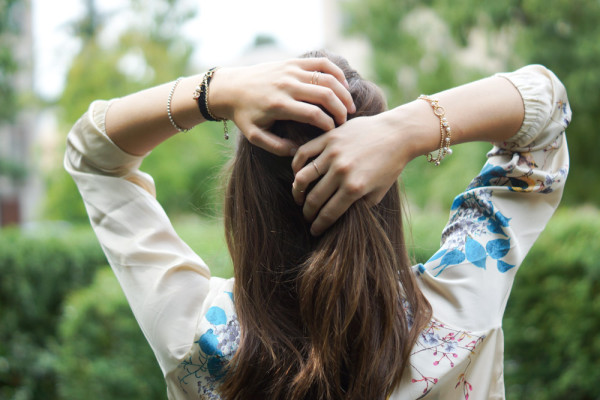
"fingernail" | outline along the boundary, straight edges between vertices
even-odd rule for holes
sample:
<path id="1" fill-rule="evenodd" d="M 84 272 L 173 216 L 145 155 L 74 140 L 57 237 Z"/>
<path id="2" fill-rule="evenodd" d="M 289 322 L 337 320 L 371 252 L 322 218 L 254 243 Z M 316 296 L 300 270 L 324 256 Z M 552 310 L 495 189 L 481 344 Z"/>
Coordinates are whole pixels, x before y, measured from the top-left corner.
<path id="1" fill-rule="evenodd" d="M 356 107 L 354 103 L 353 102 L 350 109 L 350 113 L 352 114 L 356 112 L 357 111 Z"/>
<path id="2" fill-rule="evenodd" d="M 292 158 L 296 153 L 298 149 L 296 147 L 292 147 L 294 148 L 291 148 L 289 153 Z"/>
<path id="3" fill-rule="evenodd" d="M 346 89 L 350 89 L 350 88 L 349 84 L 347 80 L 344 80 L 344 87 L 345 85 Z"/>

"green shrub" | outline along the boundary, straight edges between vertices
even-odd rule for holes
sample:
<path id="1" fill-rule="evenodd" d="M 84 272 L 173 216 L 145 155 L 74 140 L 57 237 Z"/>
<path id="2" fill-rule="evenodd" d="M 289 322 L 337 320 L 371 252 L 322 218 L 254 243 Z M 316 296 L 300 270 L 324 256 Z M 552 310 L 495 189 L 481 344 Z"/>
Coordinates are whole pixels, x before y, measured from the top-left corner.
<path id="1" fill-rule="evenodd" d="M 2 321 L 0 325 L 0 398 L 24 400 L 31 399 L 55 399 L 55 386 L 54 357 L 51 350 L 56 338 L 58 321 L 62 311 L 63 299 L 73 289 L 88 285 L 91 281 L 98 266 L 106 262 L 99 246 L 90 230 L 76 231 L 54 227 L 51 235 L 26 235 L 16 230 L 0 230 L 0 315 Z"/>
<path id="2" fill-rule="evenodd" d="M 600 334 L 600 246 L 598 235 L 600 228 L 600 213 L 595 209 L 562 209 L 556 214 L 527 257 L 517 276 L 504 318 L 505 344 L 505 367 L 507 398 L 544 400 L 557 399 L 599 399 L 598 383 L 600 379 Z"/>
<path id="3" fill-rule="evenodd" d="M 135 400 L 166 399 L 166 390 L 164 380 L 155 358 L 136 321 L 113 273 L 108 267 L 99 271 L 92 285 L 73 293 L 66 302 L 64 315 L 60 327 L 60 340 L 57 352 L 58 386 L 61 399 L 122 399 Z"/>

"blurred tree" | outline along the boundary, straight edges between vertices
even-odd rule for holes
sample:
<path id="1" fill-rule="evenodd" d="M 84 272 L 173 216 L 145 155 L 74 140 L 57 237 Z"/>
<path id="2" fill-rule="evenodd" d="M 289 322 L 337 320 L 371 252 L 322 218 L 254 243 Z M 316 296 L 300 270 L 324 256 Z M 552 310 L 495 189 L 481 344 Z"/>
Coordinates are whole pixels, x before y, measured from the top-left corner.
<path id="1" fill-rule="evenodd" d="M 22 0 L 2 0 L 0 3 L 0 94 L 0 122 L 12 121 L 17 111 L 17 98 L 14 86 L 14 74 L 17 68 L 13 53 L 14 44 L 11 38 L 16 37 L 22 28 L 17 23 L 18 19 L 14 18 L 13 13 L 25 4 Z"/>
<path id="2" fill-rule="evenodd" d="M 591 151 L 599 142 L 596 134 L 599 118 L 596 110 L 600 108 L 600 47 L 597 42 L 600 32 L 600 2 L 583 0 L 500 0 L 492 2 L 481 2 L 477 0 L 375 0 L 371 1 L 347 0 L 347 32 L 365 36 L 373 46 L 373 65 L 376 78 L 386 89 L 393 105 L 415 99 L 419 92 L 432 93 L 502 69 L 514 69 L 528 63 L 541 63 L 553 70 L 567 87 L 574 116 L 569 132 L 572 168 L 565 197 L 569 202 L 591 202 L 598 204 L 600 188 L 589 183 L 600 179 L 600 158 L 592 156 Z M 473 51 L 482 40 L 484 45 L 473 59 Z M 445 181 L 450 174 L 442 172 Z M 427 170 L 425 180 L 432 177 Z"/>
<path id="3" fill-rule="evenodd" d="M 81 40 L 81 50 L 74 60 L 68 74 L 66 87 L 59 101 L 63 126 L 70 127 L 85 111 L 94 99 L 108 99 L 125 95 L 164 82 L 189 73 L 192 44 L 182 35 L 180 27 L 195 14 L 195 3 L 175 0 L 163 0 L 150 3 L 139 0 L 131 0 L 121 9 L 111 14 L 103 14 L 98 11 L 93 0 L 87 0 L 85 16 L 72 24 L 73 31 Z M 144 161 L 143 169 L 152 174 L 156 182 L 158 199 L 168 211 L 187 211 L 197 210 L 209 214 L 214 208 L 217 181 L 211 177 L 215 175 L 215 166 L 224 163 L 224 154 L 211 139 L 219 135 L 219 126 L 215 124 L 202 124 L 193 133 L 176 137 L 154 151 L 151 157 Z M 84 222 L 87 218 L 83 205 L 71 178 L 62 171 L 52 171 L 45 210 L 47 218 Z M 101 38 L 115 34 L 118 38 L 114 44 Z M 123 22 L 129 23 L 123 31 L 116 31 Z"/>

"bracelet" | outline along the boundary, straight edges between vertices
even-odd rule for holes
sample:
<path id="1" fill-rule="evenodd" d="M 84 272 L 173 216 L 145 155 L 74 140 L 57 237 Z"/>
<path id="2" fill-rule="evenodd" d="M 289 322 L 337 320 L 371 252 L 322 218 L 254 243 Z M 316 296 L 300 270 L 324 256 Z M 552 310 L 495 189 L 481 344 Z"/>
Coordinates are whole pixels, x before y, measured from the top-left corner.
<path id="1" fill-rule="evenodd" d="M 445 109 L 439 105 L 439 101 L 426 95 L 420 95 L 418 99 L 427 101 L 431 106 L 435 115 L 440 121 L 440 132 L 441 136 L 440 141 L 440 147 L 437 152 L 437 156 L 435 157 L 430 153 L 426 154 L 427 161 L 434 164 L 436 166 L 440 165 L 441 161 L 445 158 L 446 155 L 452 155 L 452 150 L 450 149 L 451 141 L 451 128 L 445 116 Z"/>
<path id="2" fill-rule="evenodd" d="M 224 125 L 224 139 L 227 140 L 229 139 L 229 132 L 226 118 L 219 118 L 213 115 L 210 110 L 208 102 L 209 92 L 209 86 L 213 76 L 218 67 L 213 67 L 206 72 L 203 77 L 201 82 L 195 89 L 193 95 L 193 99 L 197 102 L 200 112 L 206 121 L 223 121 Z"/>
<path id="3" fill-rule="evenodd" d="M 179 132 L 186 132 L 190 130 L 190 129 L 183 128 L 178 125 L 174 120 L 172 115 L 171 106 L 172 98 L 175 90 L 180 81 L 184 78 L 180 77 L 176 80 L 175 80 L 173 85 L 170 91 L 167 101 L 167 114 L 170 122 L 173 127 Z"/>

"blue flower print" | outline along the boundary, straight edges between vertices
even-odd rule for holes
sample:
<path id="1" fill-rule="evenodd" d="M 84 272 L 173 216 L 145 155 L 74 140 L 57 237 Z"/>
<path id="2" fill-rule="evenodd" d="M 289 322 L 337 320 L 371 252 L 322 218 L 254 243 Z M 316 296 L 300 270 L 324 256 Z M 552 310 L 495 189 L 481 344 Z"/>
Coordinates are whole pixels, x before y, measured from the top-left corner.
<path id="1" fill-rule="evenodd" d="M 199 336 L 189 356 L 180 363 L 179 367 L 182 371 L 179 380 L 181 387 L 185 391 L 189 384 L 189 380 L 194 379 L 197 383 L 197 392 L 202 398 L 219 399 L 218 388 L 227 371 L 227 365 L 237 350 L 240 338 L 240 329 L 233 305 L 233 292 L 223 292 L 215 302 L 220 305 L 210 307 L 199 324 L 200 330 Z"/>

